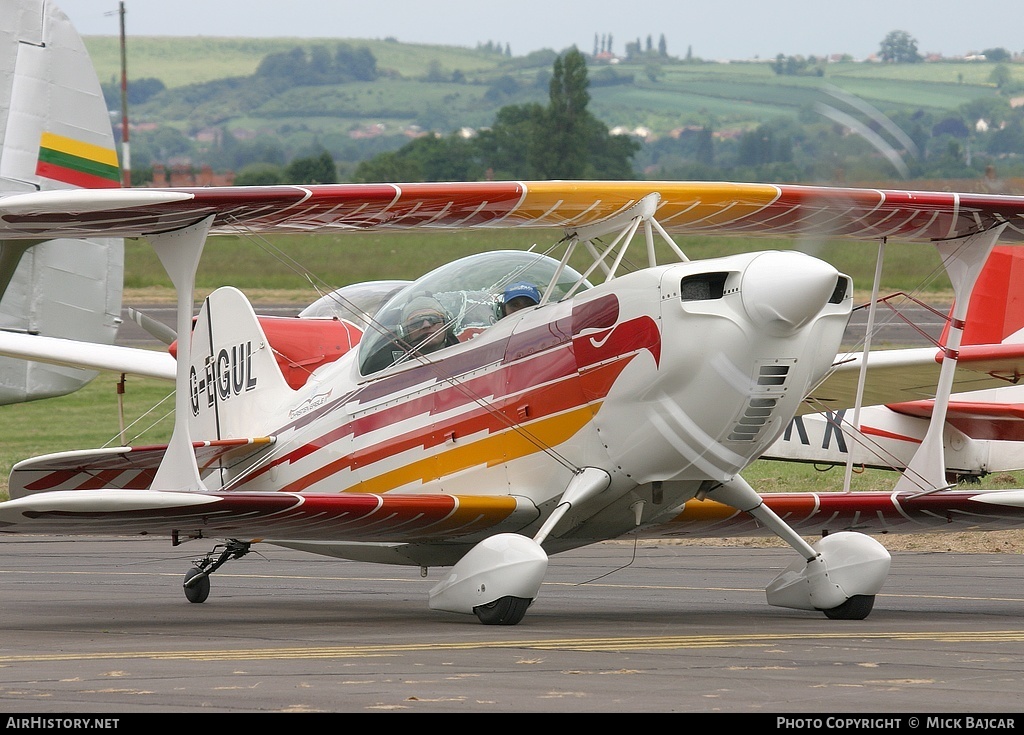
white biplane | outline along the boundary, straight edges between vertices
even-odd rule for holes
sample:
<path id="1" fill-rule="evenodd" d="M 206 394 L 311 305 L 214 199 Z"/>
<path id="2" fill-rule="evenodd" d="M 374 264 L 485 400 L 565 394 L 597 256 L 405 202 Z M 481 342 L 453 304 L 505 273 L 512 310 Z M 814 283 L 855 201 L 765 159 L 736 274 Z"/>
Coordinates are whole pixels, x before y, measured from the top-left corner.
<path id="1" fill-rule="evenodd" d="M 6 190 L 0 201 L 0 235 L 6 252 L 57 238 L 144 237 L 153 245 L 178 292 L 175 356 L 37 335 L 0 333 L 2 353 L 34 361 L 164 377 L 175 382 L 175 425 L 168 445 L 65 452 L 22 461 L 10 473 L 10 500 L 0 504 L 0 534 L 159 534 L 176 544 L 199 539 L 221 541 L 186 573 L 183 586 L 189 602 L 207 600 L 212 572 L 262 542 L 339 558 L 446 569 L 429 594 L 430 609 L 475 615 L 484 624 L 517 624 L 539 594 L 551 554 L 612 538 L 776 534 L 794 547 L 794 563 L 767 586 L 768 603 L 844 619 L 865 618 L 889 571 L 890 554 L 865 533 L 1015 527 L 1024 522 L 1024 491 L 970 492 L 947 490 L 941 438 L 927 438 L 892 492 L 759 494 L 740 474 L 775 442 L 796 414 L 834 407 L 933 395 L 938 427 L 950 392 L 1004 385 L 1003 374 L 1019 374 L 1019 346 L 972 358 L 958 350 L 964 316 L 958 307 L 938 359 L 882 353 L 840 362 L 836 359 L 852 307 L 852 281 L 827 263 L 796 251 L 768 251 L 690 262 L 672 238 L 674 233 L 795 236 L 819 229 L 837 237 L 933 242 L 941 252 L 962 305 L 994 244 L 1024 242 L 1024 199 L 980 195 L 730 183 L 507 181 L 235 188 Z M 193 280 L 207 238 L 218 234 L 401 231 L 418 228 L 560 230 L 559 249 L 483 253 L 442 267 L 409 284 L 365 284 L 333 293 L 338 315 L 273 319 L 257 316 L 241 292 L 225 286 L 206 298 L 193 321 Z M 47 144 L 77 138 L 59 106 L 17 119 L 21 147 L 0 162 L 4 178 L 35 183 L 53 173 L 40 165 Z M 60 51 L 73 46 L 74 30 L 49 2 L 37 17 L 43 44 L 19 43 L 11 118 L 25 69 L 35 81 L 58 76 Z M 526 282 L 538 290 L 537 304 L 504 317 L 497 310 L 506 287 Z M 646 267 L 625 273 L 626 249 L 639 241 Z M 676 255 L 671 263 L 655 261 L 658 238 Z M 568 263 L 575 252 L 590 252 L 590 266 L 576 270 Z M 84 130 L 79 154 L 105 144 Z M 86 164 L 69 149 L 64 168 Z"/>

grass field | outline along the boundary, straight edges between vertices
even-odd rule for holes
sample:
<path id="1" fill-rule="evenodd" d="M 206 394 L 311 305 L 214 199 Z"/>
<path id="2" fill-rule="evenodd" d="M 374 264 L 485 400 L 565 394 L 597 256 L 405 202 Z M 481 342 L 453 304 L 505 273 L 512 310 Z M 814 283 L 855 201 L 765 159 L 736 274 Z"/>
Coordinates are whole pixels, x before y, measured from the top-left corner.
<path id="1" fill-rule="evenodd" d="M 503 57 L 466 48 L 392 42 L 383 39 L 233 38 L 211 37 L 150 37 L 130 36 L 126 45 L 130 78 L 158 78 L 169 88 L 253 74 L 264 57 L 272 53 L 286 53 L 296 47 L 309 48 L 322 45 L 332 50 L 341 42 L 357 48 L 367 47 L 378 61 L 378 68 L 405 77 L 421 77 L 430 60 L 435 60 L 442 68 L 462 70 L 467 73 L 491 72 L 501 64 Z M 121 62 L 119 39 L 116 35 L 106 36 L 88 36 L 83 39 L 102 82 L 120 78 Z"/>
<path id="2" fill-rule="evenodd" d="M 561 239 L 562 232 L 540 231 L 479 230 L 455 232 L 359 233 L 212 238 L 205 248 L 197 276 L 197 288 L 204 294 L 222 285 L 234 285 L 245 291 L 296 291 L 293 299 L 311 301 L 318 297 L 310 283 L 329 290 L 357 282 L 385 278 L 414 279 L 436 267 L 466 255 L 498 249 L 546 251 Z M 732 253 L 768 249 L 798 249 L 825 259 L 853 278 L 859 303 L 870 293 L 878 250 L 877 243 L 707 236 L 677 239 L 678 244 L 691 260 L 718 257 Z M 901 243 L 885 249 L 882 293 L 905 292 L 944 302 L 949 300 L 950 286 L 935 249 L 929 245 Z M 152 249 L 143 241 L 127 242 L 125 288 L 134 291 L 153 288 L 169 289 L 170 282 Z M 634 244 L 623 267 L 642 265 L 645 257 L 642 244 Z M 659 242 L 659 258 L 668 263 L 674 256 Z M 582 260 L 573 260 L 574 266 L 584 267 Z"/>

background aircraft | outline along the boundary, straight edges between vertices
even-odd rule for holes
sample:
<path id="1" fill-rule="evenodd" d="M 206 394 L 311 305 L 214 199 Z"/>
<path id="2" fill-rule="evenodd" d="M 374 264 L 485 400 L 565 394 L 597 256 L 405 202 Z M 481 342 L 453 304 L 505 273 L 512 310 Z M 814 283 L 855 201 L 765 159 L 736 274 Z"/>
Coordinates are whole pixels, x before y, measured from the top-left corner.
<path id="1" fill-rule="evenodd" d="M 28 359 L 158 375 L 175 380 L 175 427 L 168 445 L 64 452 L 22 461 L 11 473 L 9 502 L 0 503 L 0 533 L 160 534 L 176 545 L 199 538 L 224 540 L 187 572 L 183 585 L 189 602 L 206 600 L 213 571 L 264 542 L 341 558 L 449 569 L 431 590 L 430 608 L 474 615 L 485 624 L 518 624 L 539 592 L 551 554 L 610 538 L 772 533 L 796 550 L 795 562 L 766 589 L 769 603 L 849 620 L 868 616 L 890 566 L 889 552 L 860 530 L 899 532 L 960 523 L 975 529 L 1017 527 L 1024 519 L 1024 491 L 946 492 L 941 428 L 951 392 L 1000 386 L 1002 372 L 1020 369 L 1018 347 L 977 356 L 959 348 L 967 302 L 979 273 L 995 242 L 1024 242 L 1024 199 L 983 195 L 698 182 L 507 181 L 235 188 L 66 190 L 17 193 L 0 198 L 0 238 L 28 244 L 60 237 L 146 237 L 178 290 L 175 356 L 41 337 L 0 334 L 0 351 Z M 371 283 L 336 295 L 350 317 L 259 318 L 236 288 L 217 289 L 193 318 L 193 281 L 208 235 L 274 232 L 409 230 L 418 228 L 560 230 L 565 234 L 547 250 L 485 253 L 448 264 L 409 284 Z M 690 262 L 671 233 L 801 236 L 812 230 L 855 239 L 932 242 L 942 255 L 958 297 L 941 355 L 895 351 L 835 363 L 852 306 L 852 281 L 819 259 L 794 251 L 765 251 Z M 904 401 L 930 385 L 937 401 L 928 433 L 893 492 L 759 495 L 740 474 L 775 442 L 794 416 L 827 406 Z M 507 284 L 533 282 L 543 295 L 535 306 L 498 319 L 498 298 Z M 42 41 L 57 60 L 70 26 L 51 3 L 42 3 Z M 640 240 L 642 266 L 630 272 L 627 249 Z M 591 255 L 581 271 L 568 264 L 581 251 Z M 676 259 L 658 261 L 658 237 Z M 444 328 L 443 341 L 424 328 Z M 813 546 L 800 533 L 822 536 Z"/>
<path id="2" fill-rule="evenodd" d="M 0 0 L 0 103 L 0 197 L 32 192 L 120 187 L 120 172 L 108 110 L 85 47 L 69 22 L 56 22 L 40 1 Z M 76 237 L 57 236 L 40 242 L 0 239 L 0 329 L 9 334 L 63 337 L 104 344 L 113 344 L 120 319 L 123 274 L 123 240 L 90 232 Z M 0 404 L 64 395 L 80 388 L 97 375 L 94 371 L 23 360 L 0 358 Z"/>
<path id="3" fill-rule="evenodd" d="M 935 405 L 931 386 L 923 386 L 920 397 L 886 405 L 852 407 L 795 417 L 782 436 L 765 454 L 766 459 L 803 462 L 825 466 L 852 463 L 854 467 L 893 470 L 905 469 L 926 434 Z M 1024 386 L 1018 385 L 1020 374 L 1014 370 L 995 374 L 1003 379 L 1005 387 L 951 395 L 942 432 L 947 475 L 951 482 L 976 479 L 991 473 L 1015 471 L 1024 468 Z M 999 246 L 990 255 L 973 290 L 961 343 L 961 352 L 995 355 L 1017 350 L 1024 339 L 1024 253 L 1020 248 Z M 948 334 L 948 322 L 936 342 L 935 358 L 939 359 Z"/>

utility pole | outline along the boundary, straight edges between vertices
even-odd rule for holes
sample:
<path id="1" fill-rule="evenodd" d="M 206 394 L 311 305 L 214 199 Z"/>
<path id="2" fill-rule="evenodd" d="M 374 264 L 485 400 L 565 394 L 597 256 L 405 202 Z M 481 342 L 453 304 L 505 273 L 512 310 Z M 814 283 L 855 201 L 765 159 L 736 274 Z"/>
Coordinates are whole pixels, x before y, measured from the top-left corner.
<path id="1" fill-rule="evenodd" d="M 128 117 L 127 92 L 126 48 L 125 35 L 125 5 L 123 0 L 119 4 L 120 30 L 121 80 L 122 141 L 122 181 L 125 188 L 131 187 L 131 170 Z"/>

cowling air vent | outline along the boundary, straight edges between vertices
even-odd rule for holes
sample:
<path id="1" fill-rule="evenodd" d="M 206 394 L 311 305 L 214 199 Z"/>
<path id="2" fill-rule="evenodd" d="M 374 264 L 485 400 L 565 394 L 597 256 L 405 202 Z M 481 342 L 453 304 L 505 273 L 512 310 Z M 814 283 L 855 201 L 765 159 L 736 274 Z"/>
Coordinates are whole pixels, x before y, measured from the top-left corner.
<path id="1" fill-rule="evenodd" d="M 728 272 L 715 272 L 713 273 L 705 273 L 688 276 L 682 279 L 680 285 L 680 297 L 683 302 L 721 299 L 724 294 Z"/>
<path id="2" fill-rule="evenodd" d="M 751 396 L 728 437 L 730 441 L 754 442 L 771 422 L 777 403 L 786 392 L 786 383 L 795 359 L 764 361 L 756 364 L 751 389 Z"/>

